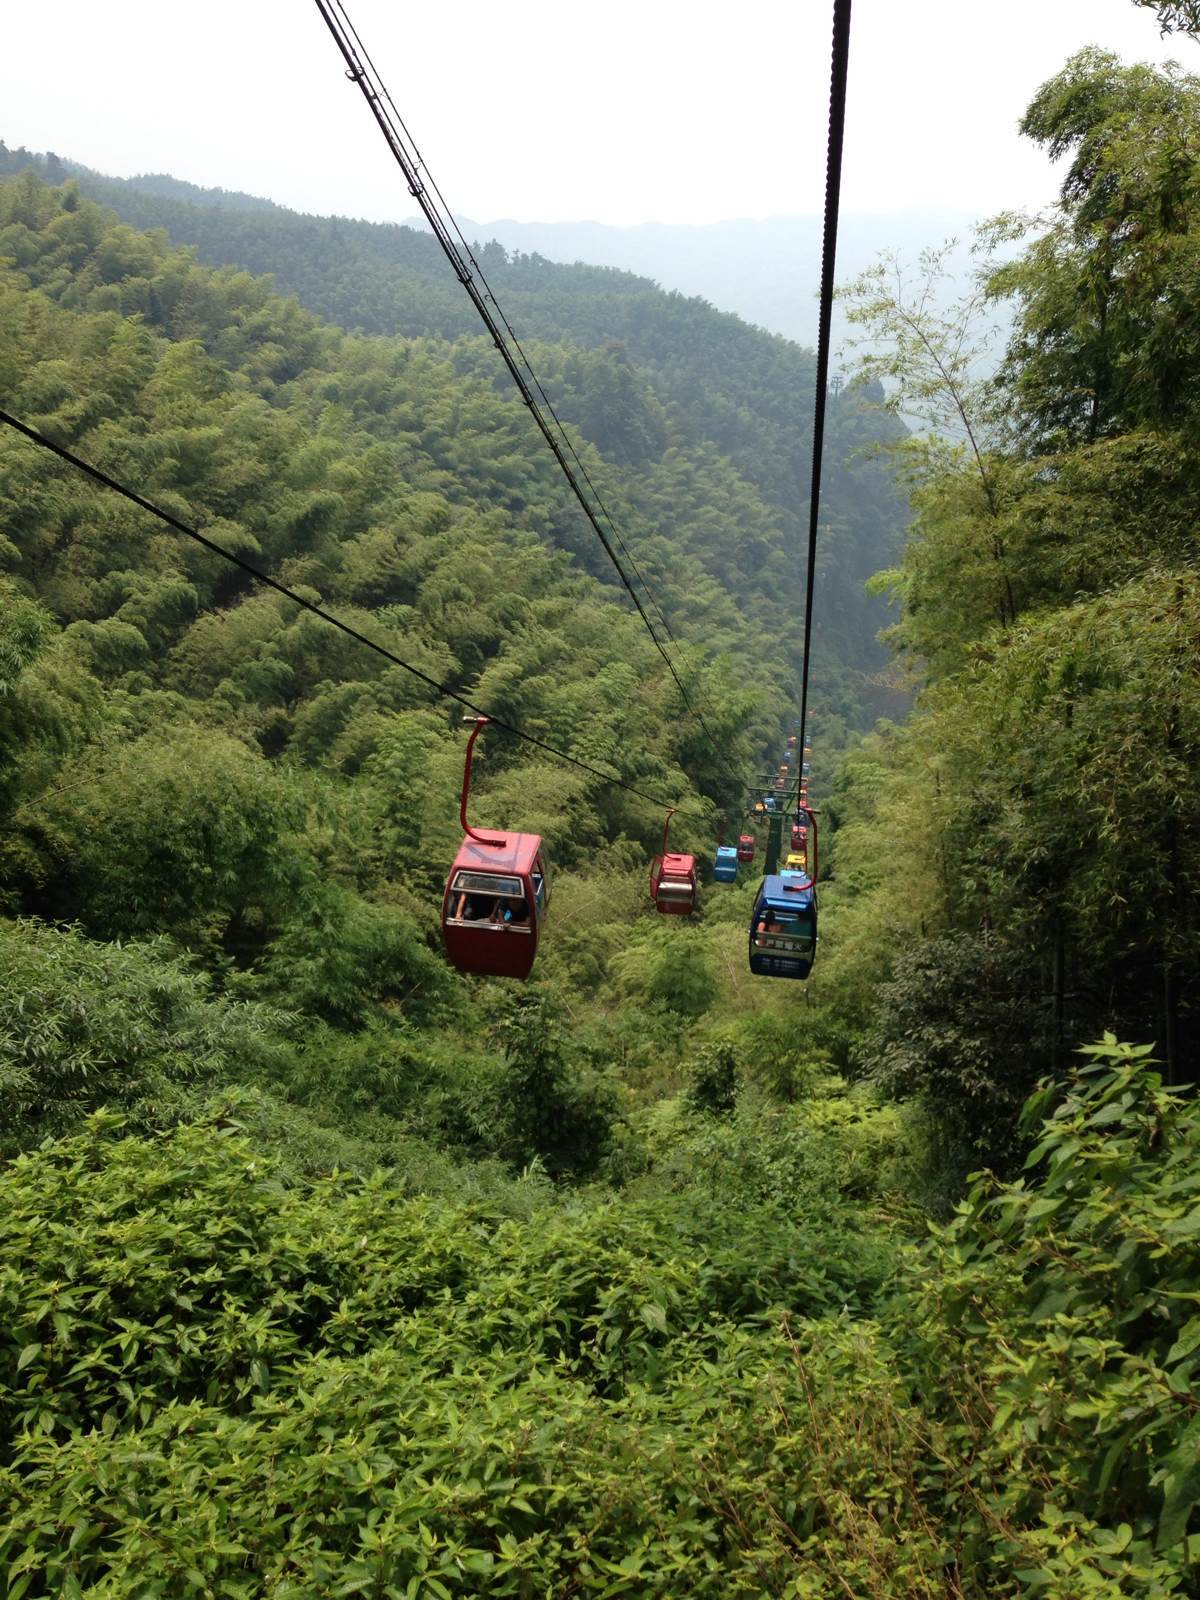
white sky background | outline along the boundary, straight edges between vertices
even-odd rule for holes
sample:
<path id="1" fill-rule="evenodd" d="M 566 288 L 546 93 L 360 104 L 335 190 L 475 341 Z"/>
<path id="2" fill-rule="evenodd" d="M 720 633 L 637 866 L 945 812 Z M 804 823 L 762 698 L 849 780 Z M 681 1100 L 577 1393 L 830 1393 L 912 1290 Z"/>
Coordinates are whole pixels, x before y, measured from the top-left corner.
<path id="1" fill-rule="evenodd" d="M 702 0 L 427 0 L 346 0 L 348 10 L 453 210 L 476 219 L 692 222 L 817 212 L 823 195 L 831 0 L 752 0 L 739 6 Z M 416 210 L 313 4 L 308 0 L 58 0 L 51 5 L 6 7 L 0 74 L 0 139 L 56 152 L 118 176 L 150 170 L 261 195 L 302 210 L 402 221 Z M 965 210 L 978 214 L 1045 204 L 1056 188 L 1044 156 L 1015 133 L 1031 92 L 1078 48 L 1095 42 L 1130 59 L 1175 59 L 1200 72 L 1200 49 L 1185 38 L 1160 41 L 1155 14 L 1115 0 L 855 0 L 842 208 L 852 211 Z"/>

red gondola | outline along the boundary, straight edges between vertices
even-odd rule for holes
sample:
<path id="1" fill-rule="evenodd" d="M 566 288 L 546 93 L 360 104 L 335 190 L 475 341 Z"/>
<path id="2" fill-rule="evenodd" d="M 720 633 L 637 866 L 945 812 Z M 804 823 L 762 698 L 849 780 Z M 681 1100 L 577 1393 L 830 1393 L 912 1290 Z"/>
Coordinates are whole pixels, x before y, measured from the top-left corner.
<path id="1" fill-rule="evenodd" d="M 807 826 L 797 823 L 792 825 L 791 834 L 791 848 L 798 851 L 806 849 L 807 843 Z"/>
<path id="2" fill-rule="evenodd" d="M 739 836 L 737 848 L 737 858 L 740 863 L 752 863 L 755 857 L 756 845 L 755 835 L 751 834 L 743 834 Z"/>
<path id="3" fill-rule="evenodd" d="M 539 935 L 549 898 L 550 885 L 542 839 L 537 835 L 513 832 L 474 830 L 466 820 L 474 742 L 488 718 L 477 718 L 467 746 L 459 813 L 465 835 L 448 877 L 442 904 L 442 934 L 448 958 L 459 971 L 525 979 L 534 965 Z"/>
<path id="4" fill-rule="evenodd" d="M 675 812 L 673 807 L 668 813 L 664 825 L 662 853 L 654 858 L 650 871 L 650 892 L 656 908 L 660 913 L 672 915 L 690 915 L 695 907 L 697 883 L 694 856 L 687 854 L 671 853 L 667 851 L 668 834 L 670 821 Z"/>

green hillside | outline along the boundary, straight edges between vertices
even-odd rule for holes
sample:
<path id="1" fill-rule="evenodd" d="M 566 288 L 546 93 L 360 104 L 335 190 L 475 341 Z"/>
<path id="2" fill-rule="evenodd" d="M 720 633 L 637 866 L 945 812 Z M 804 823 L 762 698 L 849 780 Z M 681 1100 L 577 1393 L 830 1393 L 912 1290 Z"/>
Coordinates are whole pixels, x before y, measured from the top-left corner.
<path id="1" fill-rule="evenodd" d="M 420 236 L 349 225 L 353 265 L 337 274 L 297 241 L 328 224 L 162 182 L 123 185 L 150 233 L 10 151 L 0 189 L 0 405 L 543 745 L 485 730 L 472 817 L 541 834 L 554 865 L 553 896 L 530 982 L 465 977 L 446 963 L 437 929 L 444 876 L 460 838 L 461 706 L 5 428 L 0 442 L 0 1579 L 9 1600 L 515 1596 L 821 1600 L 1155 1600 L 1199 1591 L 1200 1111 L 1188 1085 L 1199 1047 L 1200 685 L 1194 304 L 1200 201 L 1186 176 L 1200 130 L 1200 80 L 1083 51 L 1037 93 L 1022 127 L 1064 170 L 1061 207 L 1040 232 L 1003 224 L 1007 256 L 986 283 L 1014 326 L 996 381 L 973 379 L 967 330 L 869 274 L 847 298 L 877 352 L 834 404 L 829 527 L 823 534 L 813 790 L 823 823 L 819 954 L 807 984 L 751 977 L 746 950 L 757 868 L 732 888 L 708 880 L 718 830 L 741 826 L 741 775 L 778 759 L 793 710 L 806 353 L 622 275 L 497 259 L 532 346 L 668 615 L 713 745 L 613 580 L 485 343 L 459 315 Z M 887 644 L 916 701 L 909 716 L 866 724 L 885 699 L 859 577 L 876 562 L 895 604 Z M 697 915 L 655 916 L 646 866 L 676 801 L 673 841 L 702 861 Z M 378 328 L 314 299 L 361 278 L 412 321 Z M 232 248 L 240 223 L 303 279 L 286 299 Z M 201 255 L 182 242 L 185 217 L 213 219 Z M 898 482 L 911 494 L 912 527 L 900 544 Z"/>
<path id="2" fill-rule="evenodd" d="M 811 352 L 629 273 L 508 254 L 493 243 L 480 252 L 484 271 L 532 357 L 560 415 L 597 449 L 603 463 L 602 488 L 610 489 L 634 536 L 638 559 L 673 618 L 696 586 L 690 570 L 678 571 L 680 547 L 697 557 L 709 577 L 791 646 L 793 669 L 800 641 L 796 607 L 802 602 L 814 367 Z M 271 275 L 279 291 L 344 329 L 454 343 L 453 365 L 503 392 L 507 382 L 433 236 L 411 228 L 306 216 L 246 196 L 207 191 L 167 178 L 116 180 L 79 168 L 79 188 L 138 229 L 165 229 L 172 243 L 194 246 L 200 262 Z M 859 727 L 876 711 L 899 703 L 870 681 L 885 663 L 874 637 L 887 618 L 883 602 L 864 592 L 866 579 L 898 556 L 906 512 L 887 469 L 859 450 L 872 439 L 896 438 L 901 429 L 878 413 L 864 415 L 861 392 L 836 397 L 831 407 L 823 508 L 821 663 L 827 695 Z M 0 147 L 0 170 L 19 171 L 37 157 Z M 576 553 L 602 575 L 600 550 L 572 532 Z M 516 435 L 534 457 L 543 449 L 531 424 Z M 573 530 L 577 518 L 563 497 L 565 520 Z"/>

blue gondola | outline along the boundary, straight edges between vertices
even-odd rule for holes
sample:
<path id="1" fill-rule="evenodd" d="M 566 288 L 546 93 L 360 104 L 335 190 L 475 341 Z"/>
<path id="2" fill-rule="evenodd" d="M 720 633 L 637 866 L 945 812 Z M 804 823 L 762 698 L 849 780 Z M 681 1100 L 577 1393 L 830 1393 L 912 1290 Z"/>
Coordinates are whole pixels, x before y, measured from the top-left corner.
<path id="1" fill-rule="evenodd" d="M 817 909 L 813 884 L 794 874 L 775 874 L 765 877 L 756 897 L 749 927 L 749 963 L 751 972 L 757 975 L 794 979 L 807 979 L 815 956 L 817 937 Z"/>
<path id="2" fill-rule="evenodd" d="M 731 883 L 736 882 L 738 869 L 738 852 L 736 846 L 721 845 L 717 848 L 713 876 L 716 881 L 724 883 Z"/>

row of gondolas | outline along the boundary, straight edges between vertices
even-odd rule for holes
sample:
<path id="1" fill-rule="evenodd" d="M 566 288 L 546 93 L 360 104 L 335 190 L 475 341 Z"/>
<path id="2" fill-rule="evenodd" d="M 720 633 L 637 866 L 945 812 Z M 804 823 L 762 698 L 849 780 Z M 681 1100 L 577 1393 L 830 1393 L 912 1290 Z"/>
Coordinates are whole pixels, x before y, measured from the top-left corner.
<path id="1" fill-rule="evenodd" d="M 442 932 L 448 958 L 461 972 L 526 979 L 532 969 L 551 891 L 548 858 L 540 835 L 472 828 L 466 816 L 475 743 L 486 719 L 477 719 L 467 745 L 459 812 L 464 836 L 447 880 L 442 907 Z M 808 802 L 809 748 L 803 749 L 794 798 L 790 795 L 797 738 L 792 734 L 778 773 L 765 793 L 755 791 L 745 817 L 750 830 L 790 813 L 789 847 L 782 870 L 765 875 L 756 894 L 748 931 L 749 970 L 764 977 L 807 978 L 815 955 L 817 933 L 816 880 L 817 870 L 816 821 Z M 658 913 L 689 916 L 697 905 L 696 857 L 668 850 L 671 810 L 664 825 L 663 846 L 650 868 L 650 897 Z M 740 867 L 753 864 L 760 844 L 755 831 L 742 831 L 736 845 L 719 845 L 712 875 L 718 883 L 736 883 Z"/>

